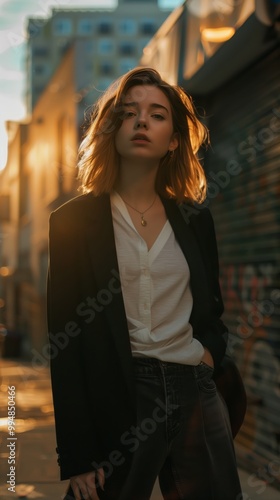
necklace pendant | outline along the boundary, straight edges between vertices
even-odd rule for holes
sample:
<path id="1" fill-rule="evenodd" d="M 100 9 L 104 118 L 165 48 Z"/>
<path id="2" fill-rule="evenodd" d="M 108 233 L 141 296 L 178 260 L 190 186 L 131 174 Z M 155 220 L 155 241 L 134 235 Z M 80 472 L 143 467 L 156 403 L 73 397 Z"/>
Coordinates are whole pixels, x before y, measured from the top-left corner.
<path id="1" fill-rule="evenodd" d="M 147 226 L 147 222 L 144 218 L 142 214 L 141 219 L 141 224 L 143 227 Z"/>

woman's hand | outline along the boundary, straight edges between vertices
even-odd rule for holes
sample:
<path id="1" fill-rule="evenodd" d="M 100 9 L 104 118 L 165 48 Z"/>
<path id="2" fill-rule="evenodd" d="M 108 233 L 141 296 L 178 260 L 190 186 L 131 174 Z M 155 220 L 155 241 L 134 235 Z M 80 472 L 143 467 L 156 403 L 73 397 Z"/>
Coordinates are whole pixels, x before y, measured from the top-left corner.
<path id="1" fill-rule="evenodd" d="M 205 348 L 204 349 L 204 354 L 201 360 L 201 362 L 202 362 L 208 365 L 212 368 L 214 368 L 214 361 L 212 356 L 209 350 Z"/>
<path id="2" fill-rule="evenodd" d="M 104 490 L 105 476 L 103 468 L 101 468 L 96 471 L 94 471 L 71 477 L 69 481 L 75 496 L 75 500 L 83 500 L 81 499 L 90 500 L 99 500 L 99 497 L 97 493 L 96 489 L 99 485 Z"/>

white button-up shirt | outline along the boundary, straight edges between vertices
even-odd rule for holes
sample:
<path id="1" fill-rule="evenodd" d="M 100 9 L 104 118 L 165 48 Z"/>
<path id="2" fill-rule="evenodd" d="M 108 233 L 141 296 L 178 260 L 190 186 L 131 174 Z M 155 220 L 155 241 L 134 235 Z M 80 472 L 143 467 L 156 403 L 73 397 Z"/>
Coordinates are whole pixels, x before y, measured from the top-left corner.
<path id="1" fill-rule="evenodd" d="M 198 340 L 193 338 L 192 327 L 189 323 L 193 302 L 190 284 L 190 273 L 188 264 L 176 239 L 168 219 L 153 245 L 149 251 L 145 241 L 139 234 L 134 225 L 125 204 L 120 196 L 115 191 L 111 196 L 111 202 L 115 240 L 123 295 L 133 356 L 141 356 L 157 358 L 164 361 L 195 365 L 199 364 L 204 352 L 204 348 Z"/>

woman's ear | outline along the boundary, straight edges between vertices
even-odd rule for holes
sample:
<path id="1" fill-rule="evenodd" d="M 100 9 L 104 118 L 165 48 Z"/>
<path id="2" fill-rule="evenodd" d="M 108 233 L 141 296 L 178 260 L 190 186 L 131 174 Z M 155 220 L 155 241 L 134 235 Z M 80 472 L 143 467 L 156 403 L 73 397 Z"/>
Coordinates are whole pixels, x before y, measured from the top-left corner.
<path id="1" fill-rule="evenodd" d="M 170 141 L 169 148 L 170 152 L 171 150 L 173 151 L 178 148 L 179 142 L 179 135 L 178 133 L 174 133 Z"/>

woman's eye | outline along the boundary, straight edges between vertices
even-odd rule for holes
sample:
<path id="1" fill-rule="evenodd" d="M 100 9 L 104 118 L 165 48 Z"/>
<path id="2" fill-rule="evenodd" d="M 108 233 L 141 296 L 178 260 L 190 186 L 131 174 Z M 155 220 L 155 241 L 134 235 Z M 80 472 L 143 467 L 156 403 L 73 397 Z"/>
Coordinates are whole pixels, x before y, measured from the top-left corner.
<path id="1" fill-rule="evenodd" d="M 124 118 L 129 118 L 135 116 L 135 112 L 131 111 L 128 111 L 124 113 Z"/>
<path id="2" fill-rule="evenodd" d="M 158 120 L 164 120 L 164 116 L 160 114 L 153 114 L 152 116 Z"/>

